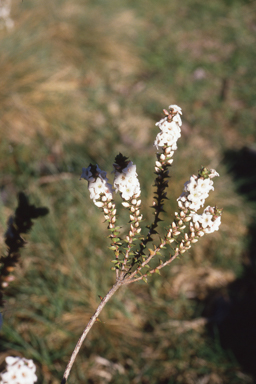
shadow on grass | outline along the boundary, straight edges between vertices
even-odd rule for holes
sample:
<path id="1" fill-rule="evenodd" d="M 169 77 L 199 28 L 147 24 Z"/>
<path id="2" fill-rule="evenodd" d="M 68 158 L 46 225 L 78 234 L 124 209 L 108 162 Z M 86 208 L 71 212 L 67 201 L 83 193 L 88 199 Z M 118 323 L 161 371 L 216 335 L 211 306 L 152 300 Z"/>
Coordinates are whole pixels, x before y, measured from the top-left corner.
<path id="1" fill-rule="evenodd" d="M 222 347 L 232 351 L 244 371 L 252 375 L 256 383 L 256 218 L 252 217 L 251 224 L 248 231 L 248 246 L 243 255 L 243 272 L 241 276 L 227 286 L 226 294 L 219 291 L 212 292 L 207 298 L 205 304 L 204 316 L 208 317 L 210 321 L 208 329 L 211 337 L 219 337 Z M 256 202 L 256 150 L 247 147 L 237 151 L 227 151 L 224 157 L 224 161 L 237 186 L 238 193 L 242 194 L 245 199 L 245 204 L 252 204 L 252 211 L 255 212 Z"/>

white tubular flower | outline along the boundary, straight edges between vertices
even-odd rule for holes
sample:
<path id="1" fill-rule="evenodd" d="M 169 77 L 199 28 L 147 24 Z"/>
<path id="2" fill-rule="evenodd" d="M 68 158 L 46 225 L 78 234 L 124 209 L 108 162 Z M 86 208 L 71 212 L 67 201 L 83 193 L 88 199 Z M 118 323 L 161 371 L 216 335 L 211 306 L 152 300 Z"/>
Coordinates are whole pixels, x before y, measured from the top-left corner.
<path id="1" fill-rule="evenodd" d="M 216 208 L 215 208 L 208 206 L 204 211 L 202 215 L 194 214 L 192 215 L 192 219 L 195 224 L 199 223 L 203 229 L 204 233 L 211 233 L 218 230 L 221 223 L 221 211 Z"/>
<path id="2" fill-rule="evenodd" d="M 137 173 L 136 170 L 136 165 L 134 165 L 132 161 L 127 161 L 127 158 L 126 158 L 120 154 L 116 158 L 116 163 L 112 166 L 114 166 L 114 183 L 115 191 L 120 193 L 122 198 L 127 201 L 133 198 L 139 198 L 141 191 Z"/>
<path id="3" fill-rule="evenodd" d="M 180 116 L 182 113 L 181 108 L 175 105 L 170 105 L 169 108 L 170 112 L 165 111 L 166 117 L 162 119 L 155 125 L 159 127 L 161 132 L 158 133 L 155 141 L 154 145 L 158 150 L 162 147 L 169 147 L 173 151 L 177 149 L 177 141 L 181 135 L 181 131 L 180 126 L 181 128 L 182 122 Z"/>
<path id="4" fill-rule="evenodd" d="M 36 368 L 33 360 L 28 360 L 24 358 L 8 356 L 5 360 L 7 365 L 6 366 L 6 371 L 0 374 L 0 384 L 33 384 L 37 381 L 37 377 L 35 373 L 36 372 Z"/>
<path id="5" fill-rule="evenodd" d="M 214 177 L 219 175 L 214 169 L 209 171 L 205 168 L 202 168 L 199 172 L 198 176 L 194 175 L 190 177 L 190 180 L 185 183 L 183 191 L 181 195 L 177 200 L 185 203 L 186 208 L 189 208 L 191 211 L 196 212 L 202 207 L 203 207 L 205 203 L 205 199 L 209 196 L 209 192 L 214 189 L 212 180 L 210 176 Z"/>
<path id="6" fill-rule="evenodd" d="M 109 180 L 106 177 L 106 172 L 101 170 L 98 166 L 91 165 L 87 168 L 83 168 L 82 170 L 82 174 L 80 178 L 80 179 L 83 178 L 88 181 L 88 188 L 90 193 L 90 197 L 93 201 L 95 205 L 100 207 L 101 206 L 101 202 L 96 201 L 102 198 L 102 201 L 111 200 L 113 197 L 113 192 L 112 185 L 106 182 Z"/>

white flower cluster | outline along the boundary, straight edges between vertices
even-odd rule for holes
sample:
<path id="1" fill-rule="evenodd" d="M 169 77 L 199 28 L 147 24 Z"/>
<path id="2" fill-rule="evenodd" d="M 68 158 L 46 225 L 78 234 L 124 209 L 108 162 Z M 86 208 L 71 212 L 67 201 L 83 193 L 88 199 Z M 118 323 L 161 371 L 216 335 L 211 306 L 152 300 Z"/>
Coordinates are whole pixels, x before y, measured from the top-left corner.
<path id="1" fill-rule="evenodd" d="M 35 373 L 36 372 L 36 368 L 33 360 L 28 360 L 24 358 L 8 356 L 5 360 L 7 365 L 6 368 L 6 372 L 0 374 L 0 384 L 33 384 L 37 381 L 37 377 Z"/>
<path id="2" fill-rule="evenodd" d="M 0 28 L 2 27 L 6 27 L 7 29 L 11 29 L 14 25 L 14 21 L 10 18 L 11 6 L 11 0 L 0 0 Z"/>
<path id="3" fill-rule="evenodd" d="M 221 223 L 221 216 L 216 217 L 214 214 L 213 210 L 214 210 L 212 207 L 208 206 L 201 215 L 197 214 L 196 213 L 192 215 L 192 220 L 195 224 L 199 223 L 203 229 L 204 233 L 211 233 L 218 230 Z"/>
<path id="4" fill-rule="evenodd" d="M 114 184 L 115 190 L 116 192 L 120 192 L 123 199 L 126 200 L 130 200 L 131 198 L 135 198 L 139 197 L 141 192 L 140 185 L 136 171 L 136 165 L 134 165 L 132 161 L 129 161 L 128 165 L 121 171 L 123 172 L 118 172 L 114 167 Z"/>
<path id="5" fill-rule="evenodd" d="M 212 178 L 219 175 L 215 170 L 211 170 L 210 176 L 206 178 L 202 177 L 198 177 L 194 175 L 189 178 L 191 179 L 184 184 L 184 189 L 181 195 L 177 200 L 184 204 L 185 207 L 195 212 L 205 205 L 205 200 L 209 195 L 210 190 L 214 190 Z"/>
<path id="6" fill-rule="evenodd" d="M 154 145 L 159 151 L 159 147 L 165 147 L 163 146 L 171 147 L 171 150 L 174 151 L 177 149 L 177 142 L 181 135 L 181 131 L 180 126 L 181 128 L 182 123 L 180 115 L 182 114 L 181 108 L 176 105 L 170 105 L 169 108 L 171 112 L 169 115 L 162 119 L 156 124 L 161 131 L 157 135 Z"/>
<path id="7" fill-rule="evenodd" d="M 106 182 L 109 180 L 106 177 L 106 172 L 101 170 L 96 164 L 96 168 L 95 175 L 93 175 L 92 171 L 92 167 L 91 165 L 87 168 L 83 168 L 82 170 L 82 174 L 80 179 L 83 178 L 87 180 L 88 182 L 88 188 L 90 193 L 90 197 L 93 201 L 96 206 L 102 206 L 101 202 L 96 201 L 100 199 L 111 201 L 113 197 L 113 194 L 112 185 Z"/>

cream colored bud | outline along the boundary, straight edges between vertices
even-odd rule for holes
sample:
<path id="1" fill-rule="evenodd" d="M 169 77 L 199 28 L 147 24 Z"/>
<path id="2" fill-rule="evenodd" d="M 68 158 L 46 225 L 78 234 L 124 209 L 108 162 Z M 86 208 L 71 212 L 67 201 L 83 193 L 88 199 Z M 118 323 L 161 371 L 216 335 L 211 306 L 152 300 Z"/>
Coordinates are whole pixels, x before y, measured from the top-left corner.
<path id="1" fill-rule="evenodd" d="M 194 225 L 194 227 L 197 231 L 198 230 L 200 229 L 200 225 L 197 221 Z"/>
<path id="2" fill-rule="evenodd" d="M 130 215 L 130 220 L 133 221 L 135 220 L 135 217 L 132 215 Z"/>
<path id="3" fill-rule="evenodd" d="M 182 230 L 186 228 L 186 225 L 184 225 L 179 228 Z"/>
<path id="4" fill-rule="evenodd" d="M 134 224 L 135 228 L 138 228 L 140 224 L 141 223 L 137 222 Z"/>
<path id="5" fill-rule="evenodd" d="M 169 147 L 168 146 L 165 150 L 165 154 L 169 154 L 171 152 L 171 148 Z"/>
<path id="6" fill-rule="evenodd" d="M 137 204 L 137 200 L 136 199 L 132 199 L 131 203 L 132 205 L 136 205 Z"/>
<path id="7" fill-rule="evenodd" d="M 137 206 L 137 207 L 141 205 L 141 200 L 138 200 L 136 204 Z"/>
<path id="8" fill-rule="evenodd" d="M 185 241 L 188 241 L 188 237 L 189 238 L 187 233 L 185 233 L 184 236 Z"/>
<path id="9" fill-rule="evenodd" d="M 130 237 L 128 236 L 126 236 L 126 240 L 129 242 L 130 241 Z"/>
<path id="10" fill-rule="evenodd" d="M 177 227 L 175 223 L 174 222 L 171 224 L 173 229 L 176 229 Z"/>
<path id="11" fill-rule="evenodd" d="M 116 214 L 116 210 L 115 208 L 112 212 L 112 215 L 115 216 Z"/>
<path id="12" fill-rule="evenodd" d="M 153 200 L 152 206 L 156 206 L 156 202 L 154 201 Z"/>
<path id="13" fill-rule="evenodd" d="M 105 220 L 109 220 L 109 215 L 104 215 L 105 219 Z"/>
<path id="14" fill-rule="evenodd" d="M 180 252 L 182 254 L 186 252 L 186 249 L 181 249 Z"/>
<path id="15" fill-rule="evenodd" d="M 179 227 L 182 226 L 183 222 L 184 221 L 180 220 L 179 219 L 178 224 Z"/>
<path id="16" fill-rule="evenodd" d="M 181 232 L 179 231 L 174 231 L 173 234 L 174 236 L 178 236 Z"/>
<path id="17" fill-rule="evenodd" d="M 160 155 L 160 160 L 163 161 L 166 159 L 166 156 L 163 154 Z"/>
<path id="18" fill-rule="evenodd" d="M 122 205 L 126 208 L 130 207 L 130 204 L 127 202 L 122 202 Z"/>
<path id="19" fill-rule="evenodd" d="M 110 230 L 111 229 L 115 228 L 115 225 L 111 223 L 109 225 Z"/>
<path id="20" fill-rule="evenodd" d="M 95 204 L 96 206 L 100 208 L 104 207 L 105 204 L 104 203 L 100 201 L 96 201 Z"/>
<path id="21" fill-rule="evenodd" d="M 180 249 L 184 248 L 184 245 L 182 241 L 179 246 Z"/>
<path id="22" fill-rule="evenodd" d="M 107 197 L 104 195 L 102 195 L 101 198 L 102 201 L 105 202 L 107 201 Z"/>
<path id="23" fill-rule="evenodd" d="M 190 241 L 186 241 L 188 242 L 185 242 L 185 246 L 187 247 L 190 246 Z"/>
<path id="24" fill-rule="evenodd" d="M 184 207 L 181 201 L 179 199 L 178 204 L 179 208 L 183 209 Z"/>
<path id="25" fill-rule="evenodd" d="M 106 215 L 107 214 L 109 213 L 109 209 L 105 208 L 104 207 L 103 211 Z"/>
<path id="26" fill-rule="evenodd" d="M 116 221 L 116 217 L 112 217 L 111 219 L 111 223 L 115 223 Z"/>
<path id="27" fill-rule="evenodd" d="M 193 219 L 189 216 L 188 216 L 183 220 L 186 222 L 192 221 L 190 220 Z"/>
<path id="28" fill-rule="evenodd" d="M 170 239 L 168 239 L 168 241 L 170 244 L 176 240 L 173 238 Z"/>
<path id="29" fill-rule="evenodd" d="M 132 207 L 131 205 L 130 210 L 133 214 L 136 210 L 137 209 L 133 206 Z"/>
<path id="30" fill-rule="evenodd" d="M 112 207 L 112 202 L 109 202 L 107 205 L 108 209 L 111 209 Z"/>
<path id="31" fill-rule="evenodd" d="M 161 167 L 162 166 L 161 162 L 157 161 L 155 163 L 157 167 Z"/>
<path id="32" fill-rule="evenodd" d="M 138 220 L 141 221 L 143 217 L 143 215 L 142 215 L 138 217 Z"/>
<path id="33" fill-rule="evenodd" d="M 182 210 L 180 213 L 180 217 L 183 218 L 185 217 L 185 214 Z"/>
<path id="34" fill-rule="evenodd" d="M 138 235 L 141 231 L 141 228 L 137 228 L 136 232 L 137 232 Z"/>
<path id="35" fill-rule="evenodd" d="M 193 243 L 199 242 L 198 241 L 198 239 L 195 238 L 190 241 Z"/>
<path id="36" fill-rule="evenodd" d="M 140 214 L 140 210 L 138 208 L 135 213 L 135 216 L 139 216 Z"/>
<path id="37" fill-rule="evenodd" d="M 159 172 L 159 168 L 157 167 L 155 167 L 155 171 L 158 173 Z"/>
<path id="38" fill-rule="evenodd" d="M 204 236 L 204 232 L 202 231 L 200 231 L 196 234 L 200 237 L 203 237 Z"/>
<path id="39" fill-rule="evenodd" d="M 129 236 L 130 238 L 134 236 L 133 232 L 131 231 L 129 231 Z"/>
<path id="40" fill-rule="evenodd" d="M 167 164 L 171 165 L 173 163 L 173 159 L 171 159 L 167 161 Z"/>

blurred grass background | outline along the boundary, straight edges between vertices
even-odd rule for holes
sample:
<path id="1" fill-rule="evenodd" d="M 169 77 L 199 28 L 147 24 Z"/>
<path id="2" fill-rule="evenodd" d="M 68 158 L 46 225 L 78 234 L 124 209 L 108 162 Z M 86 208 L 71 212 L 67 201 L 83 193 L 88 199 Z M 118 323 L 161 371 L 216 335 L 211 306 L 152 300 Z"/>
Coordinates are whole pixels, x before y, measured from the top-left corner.
<path id="1" fill-rule="evenodd" d="M 100 301 L 98 295 L 104 296 L 115 280 L 111 270 L 111 251 L 106 250 L 108 233 L 101 214 L 89 199 L 86 183 L 79 180 L 82 168 L 94 162 L 110 173 L 115 155 L 121 152 L 136 164 L 142 188 L 143 213 L 147 225 L 153 214 L 147 207 L 152 204 L 155 124 L 162 116 L 161 111 L 173 102 L 183 108 L 182 134 L 172 169 L 165 219 L 170 222 L 185 181 L 203 165 L 217 170 L 221 174 L 207 203 L 224 208 L 223 223 L 219 232 L 205 237 L 190 251 L 163 272 L 161 276 L 153 276 L 148 285 L 140 283 L 121 289 L 106 307 L 85 342 L 70 376 L 69 383 L 194 384 L 253 383 L 255 379 L 256 336 L 255 207 L 255 107 L 256 93 L 255 60 L 256 5 L 250 0 L 216 0 L 212 3 L 195 0 L 176 1 L 130 0 L 105 2 L 100 0 L 37 0 L 12 0 L 10 16 L 15 23 L 12 29 L 0 29 L 0 214 L 1 248 L 4 253 L 3 237 L 8 217 L 15 210 L 17 192 L 24 191 L 33 203 L 50 208 L 50 215 L 36 222 L 22 255 L 22 262 L 15 272 L 16 280 L 7 288 L 0 348 L 0 363 L 8 355 L 20 355 L 34 360 L 38 368 L 39 384 L 58 384 L 78 338 Z M 119 211 L 120 225 L 128 217 Z M 250 158 L 244 162 L 244 154 Z"/>

